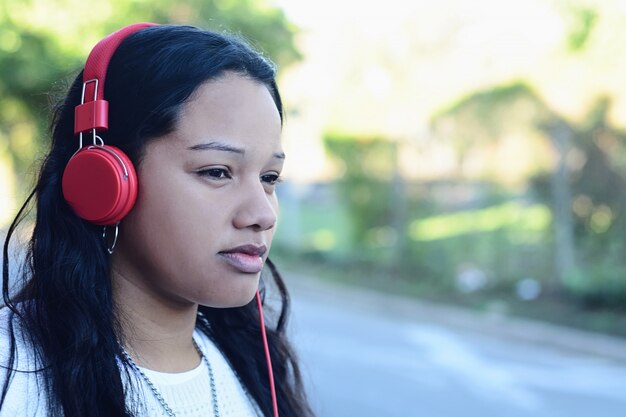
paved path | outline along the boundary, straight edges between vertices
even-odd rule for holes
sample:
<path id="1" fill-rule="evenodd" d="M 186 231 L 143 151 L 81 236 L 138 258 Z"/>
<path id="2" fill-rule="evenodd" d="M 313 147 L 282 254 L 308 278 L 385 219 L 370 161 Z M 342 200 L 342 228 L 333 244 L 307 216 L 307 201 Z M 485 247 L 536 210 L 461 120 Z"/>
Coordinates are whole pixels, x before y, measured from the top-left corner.
<path id="1" fill-rule="evenodd" d="M 626 411 L 626 341 L 543 324 L 503 318 L 497 320 L 464 310 L 430 305 L 398 297 L 383 296 L 370 291 L 331 286 L 293 278 L 289 282 L 294 302 L 292 328 L 294 340 L 300 352 L 310 393 L 319 417 L 410 417 L 415 416 L 438 417 L 561 417 L 624 417 Z"/>

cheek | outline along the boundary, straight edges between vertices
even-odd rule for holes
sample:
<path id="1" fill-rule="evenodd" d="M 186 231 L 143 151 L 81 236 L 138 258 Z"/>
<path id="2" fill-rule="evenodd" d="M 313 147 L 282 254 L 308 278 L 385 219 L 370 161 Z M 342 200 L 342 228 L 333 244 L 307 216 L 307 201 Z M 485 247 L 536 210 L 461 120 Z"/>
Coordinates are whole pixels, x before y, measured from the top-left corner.
<path id="1" fill-rule="evenodd" d="M 153 170 L 149 165 L 142 168 L 139 173 L 139 191 L 136 204 L 122 224 L 121 233 L 124 241 L 129 243 L 129 249 L 137 254 L 145 263 L 166 262 L 171 256 L 164 255 L 178 249 L 187 250 L 184 246 L 186 239 L 190 242 L 199 237 L 195 237 L 190 233 L 198 233 L 202 228 L 192 226 L 198 222 L 196 215 L 198 202 L 194 201 L 194 196 L 186 196 L 180 180 L 167 172 L 166 168 L 159 170 Z"/>
<path id="2" fill-rule="evenodd" d="M 215 263 L 215 254 L 219 249 L 219 243 L 215 237 L 220 235 L 222 231 L 218 224 L 224 219 L 218 219 L 213 215 L 207 215 L 210 211 L 196 198 L 178 199 L 184 195 L 184 190 L 179 189 L 166 196 L 162 189 L 146 186 L 143 190 L 135 208 L 128 216 L 120 231 L 120 248 L 129 261 L 135 277 L 158 293 L 204 304 L 219 304 L 219 300 L 226 295 L 227 290 L 218 279 L 220 275 Z"/>
<path id="3" fill-rule="evenodd" d="M 217 210 L 215 206 L 205 194 L 194 183 L 193 178 L 178 174 L 154 176 L 140 184 L 140 191 L 134 216 L 137 232 L 144 236 L 147 242 L 143 242 L 154 251 L 162 255 L 167 253 L 181 255 L 206 252 L 211 242 L 213 242 L 227 222 L 222 210 Z"/>

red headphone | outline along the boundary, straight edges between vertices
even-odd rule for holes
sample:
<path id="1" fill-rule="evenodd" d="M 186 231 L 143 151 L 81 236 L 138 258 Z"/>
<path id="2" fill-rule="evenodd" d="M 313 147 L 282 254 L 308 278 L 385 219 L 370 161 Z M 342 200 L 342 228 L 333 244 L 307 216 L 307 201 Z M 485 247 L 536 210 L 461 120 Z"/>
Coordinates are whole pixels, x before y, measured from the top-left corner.
<path id="1" fill-rule="evenodd" d="M 132 209 L 137 197 L 137 176 L 131 161 L 121 150 L 113 146 L 105 145 L 98 132 L 108 130 L 108 103 L 103 96 L 106 73 L 111 57 L 121 42 L 128 36 L 144 28 L 157 25 L 152 23 L 138 23 L 123 28 L 102 39 L 93 49 L 89 55 L 84 68 L 81 102 L 75 109 L 75 134 L 79 135 L 79 149 L 70 159 L 64 171 L 62 179 L 62 190 L 65 199 L 79 217 L 98 225 L 115 225 Z M 92 144 L 83 146 L 83 133 L 91 133 Z"/>

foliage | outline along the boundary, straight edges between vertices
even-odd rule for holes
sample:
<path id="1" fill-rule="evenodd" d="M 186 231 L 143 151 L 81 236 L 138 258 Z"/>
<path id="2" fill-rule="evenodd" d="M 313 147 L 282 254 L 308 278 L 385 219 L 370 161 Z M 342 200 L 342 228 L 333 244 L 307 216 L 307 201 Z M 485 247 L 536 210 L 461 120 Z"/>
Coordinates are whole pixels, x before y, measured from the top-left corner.
<path id="1" fill-rule="evenodd" d="M 488 121 L 488 124 L 482 126 L 490 136 L 504 133 L 506 129 L 523 125 L 536 124 L 550 112 L 533 87 L 522 81 L 516 81 L 511 83 L 496 86 L 468 94 L 452 104 L 433 115 L 432 119 L 435 122 L 443 117 L 461 117 L 476 123 Z M 527 110 L 520 113 L 525 107 Z"/>
<path id="2" fill-rule="evenodd" d="M 576 124 L 561 118 L 545 104 L 534 90 L 525 83 L 513 83 L 478 92 L 462 99 L 433 117 L 433 127 L 444 140 L 455 140 L 460 152 L 496 146 L 505 136 L 517 132 L 522 139 L 533 131 L 542 133 L 547 150 L 555 146 L 549 126 L 563 123 L 572 136 L 565 154 L 569 179 L 568 189 L 573 199 L 566 201 L 572 214 L 573 242 L 576 257 L 575 268 L 559 281 L 555 281 L 556 246 L 564 243 L 554 238 L 555 201 L 554 164 L 546 166 L 532 177 L 528 189 L 514 192 L 493 180 L 486 193 L 478 183 L 460 177 L 455 180 L 404 184 L 404 192 L 409 214 L 399 221 L 394 206 L 398 201 L 393 192 L 396 180 L 396 144 L 382 139 L 330 134 L 324 139 L 327 150 L 342 165 L 343 175 L 337 184 L 338 200 L 351 216 L 352 250 L 368 262 L 380 261 L 382 253 L 397 250 L 397 245 L 375 246 L 373 236 L 382 231 L 392 231 L 396 240 L 408 236 L 407 256 L 382 258 L 393 260 L 401 271 L 412 271 L 413 276 L 421 280 L 435 277 L 444 288 L 454 289 L 466 269 L 478 271 L 485 276 L 486 288 L 513 290 L 517 282 L 525 278 L 537 279 L 548 292 L 567 296 L 583 305 L 626 306 L 626 263 L 623 256 L 626 240 L 626 134 L 613 127 L 608 120 L 610 101 L 599 99 L 584 122 Z M 461 205 L 438 200 L 438 195 L 450 195 L 456 191 L 469 197 Z M 396 228 L 397 224 L 405 224 L 405 229 Z"/>
<path id="3" fill-rule="evenodd" d="M 515 81 L 469 94 L 447 107 L 440 110 L 431 117 L 430 123 L 433 134 L 442 142 L 454 150 L 458 177 L 472 178 L 490 181 L 494 178 L 499 178 L 511 185 L 519 185 L 526 182 L 528 176 L 548 169 L 551 163 L 549 151 L 551 146 L 544 139 L 544 134 L 539 127 L 556 117 L 532 86 L 522 81 Z M 472 158 L 481 155 L 481 165 L 472 164 Z M 507 159 L 516 159 L 514 164 L 507 163 Z M 528 152 L 531 148 L 536 152 L 533 156 Z"/>
<path id="4" fill-rule="evenodd" d="M 569 275 L 565 282 L 565 287 L 569 295 L 578 303 L 586 307 L 611 309 L 619 306 L 626 307 L 626 283 L 624 279 L 626 275 L 626 265 L 623 260 L 623 255 L 626 248 L 623 240 L 615 240 L 608 243 L 604 248 L 602 256 L 587 256 L 587 261 Z M 595 246 L 593 241 L 587 239 L 584 246 L 590 245 Z M 596 246 L 585 252 L 592 253 L 598 251 Z"/>
<path id="5" fill-rule="evenodd" d="M 550 111 L 534 88 L 521 80 L 507 84 L 497 86 L 469 94 L 447 107 L 434 114 L 431 119 L 432 128 L 441 136 L 453 143 L 461 156 L 471 148 L 492 143 L 512 131 L 532 129 L 553 117 Z"/>
<path id="6" fill-rule="evenodd" d="M 569 178 L 569 193 L 573 196 L 570 206 L 574 221 L 572 225 L 577 258 L 575 269 L 569 273 L 555 290 L 569 294 L 582 303 L 626 305 L 626 282 L 623 272 L 626 268 L 626 264 L 616 248 L 626 248 L 626 157 L 626 133 L 612 126 L 608 120 L 610 101 L 606 98 L 600 98 L 591 109 L 586 120 L 577 124 L 563 119 L 545 105 L 529 86 L 520 83 L 492 88 L 469 96 L 433 117 L 433 126 L 438 127 L 445 123 L 455 127 L 445 132 L 451 135 L 463 135 L 459 139 L 467 149 L 499 141 L 509 131 L 520 130 L 525 133 L 533 129 L 545 132 L 547 140 L 551 136 L 548 127 L 556 122 L 563 123 L 571 134 L 571 141 L 565 155 Z M 536 173 L 530 180 L 532 196 L 555 210 L 555 193 L 552 169 Z M 520 113 L 520 103 L 525 103 L 535 110 Z M 543 280 L 550 286 L 550 268 L 544 271 Z M 546 251 L 544 263 L 549 262 L 550 251 Z"/>
<path id="7" fill-rule="evenodd" d="M 598 13 L 596 10 L 586 7 L 581 7 L 571 6 L 568 11 L 569 23 L 568 48 L 571 52 L 575 52 L 583 50 L 592 33 L 598 19 Z"/>
<path id="8" fill-rule="evenodd" d="M 623 240 L 626 233 L 626 166 L 626 133 L 610 125 L 608 121 L 609 102 L 601 98 L 593 108 L 583 125 L 574 127 L 574 144 L 577 157 L 580 161 L 572 167 L 572 182 L 575 197 L 573 211 L 577 219 L 577 235 L 582 238 L 586 235 L 591 235 L 601 242 L 604 235 L 612 239 Z"/>
<path id="9" fill-rule="evenodd" d="M 361 250 L 366 250 L 376 246 L 377 239 L 384 238 L 379 235 L 394 224 L 393 193 L 393 185 L 392 181 L 396 167 L 396 144 L 380 137 L 361 137 L 355 138 L 345 135 L 328 133 L 324 138 L 325 147 L 330 154 L 343 168 L 343 175 L 337 182 L 338 199 L 345 204 L 352 224 L 351 231 L 351 242 L 352 246 Z"/>
<path id="10" fill-rule="evenodd" d="M 106 2 L 83 2 L 76 0 L 51 0 L 46 2 L 30 0 L 6 0 L 0 3 L 0 95 L 3 99 L 0 103 L 0 159 L 7 159 L 17 172 L 23 174 L 32 161 L 33 156 L 46 142 L 45 126 L 47 125 L 50 101 L 55 101 L 54 93 L 63 94 L 70 78 L 77 73 L 92 46 L 105 35 L 125 25 L 141 21 L 164 23 L 194 24 L 211 29 L 239 34 L 249 40 L 254 46 L 263 51 L 279 64 L 285 66 L 301 58 L 294 44 L 295 28 L 289 23 L 281 10 L 270 6 L 266 0 L 181 0 L 173 3 L 165 0 L 113 0 Z"/>

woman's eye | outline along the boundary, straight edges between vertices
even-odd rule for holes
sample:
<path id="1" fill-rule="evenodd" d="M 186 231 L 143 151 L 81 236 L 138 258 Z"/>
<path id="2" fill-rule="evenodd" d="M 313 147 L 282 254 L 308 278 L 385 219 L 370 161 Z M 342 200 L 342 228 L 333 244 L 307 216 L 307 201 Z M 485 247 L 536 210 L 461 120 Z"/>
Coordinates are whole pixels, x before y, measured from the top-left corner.
<path id="1" fill-rule="evenodd" d="M 223 168 L 212 168 L 203 170 L 197 172 L 197 174 L 203 177 L 207 177 L 211 179 L 230 179 L 231 177 L 230 173 L 227 169 Z"/>
<path id="2" fill-rule="evenodd" d="M 269 174 L 266 174 L 261 176 L 261 180 L 266 183 L 272 185 L 274 185 L 278 183 L 282 180 L 279 174 L 273 173 Z"/>

